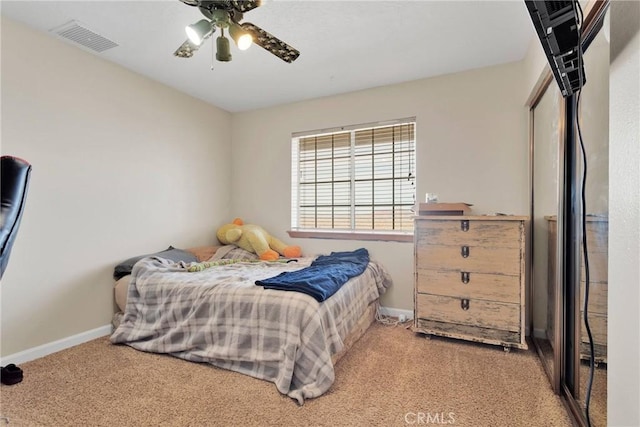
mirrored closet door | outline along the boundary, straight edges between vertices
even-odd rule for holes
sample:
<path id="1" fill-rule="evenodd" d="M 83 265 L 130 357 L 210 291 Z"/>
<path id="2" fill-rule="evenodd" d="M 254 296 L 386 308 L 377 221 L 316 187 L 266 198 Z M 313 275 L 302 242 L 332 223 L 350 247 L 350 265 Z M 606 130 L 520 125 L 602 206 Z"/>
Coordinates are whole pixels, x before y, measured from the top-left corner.
<path id="1" fill-rule="evenodd" d="M 606 427 L 607 388 L 607 365 L 608 224 L 609 82 L 609 44 L 607 30 L 601 31 L 609 2 L 598 1 L 590 4 L 585 10 L 586 17 L 583 26 L 584 66 L 587 81 L 582 89 L 577 113 L 586 156 L 586 179 L 584 183 L 585 212 L 585 227 L 580 233 L 579 253 L 575 258 L 579 265 L 569 265 L 570 259 L 558 238 L 562 233 L 563 221 L 558 221 L 561 204 L 571 196 L 564 194 L 563 182 L 566 126 L 566 103 L 549 71 L 530 98 L 530 118 L 531 250 L 531 326 L 534 345 L 540 356 L 554 391 L 565 396 L 580 426 Z M 578 192 L 582 189 L 582 174 L 584 166 L 578 137 L 574 146 L 578 156 Z M 581 272 L 574 283 L 563 283 L 562 266 Z M 591 335 L 590 341 L 585 322 L 585 311 Z M 582 242 L 586 242 L 586 260 L 584 254 Z M 575 327 L 566 327 L 570 318 Z M 580 194 L 575 200 L 580 203 Z"/>
<path id="2" fill-rule="evenodd" d="M 556 84 L 549 84 L 531 109 L 530 118 L 532 129 L 531 162 L 532 210 L 531 214 L 532 240 L 532 313 L 533 333 L 534 341 L 542 359 L 544 367 L 557 392 L 559 388 L 559 372 L 555 371 L 555 356 L 558 350 L 555 331 L 556 307 L 555 267 L 557 254 L 555 238 L 559 197 L 559 159 L 563 136 L 562 123 L 559 119 L 562 115 L 562 96 Z"/>

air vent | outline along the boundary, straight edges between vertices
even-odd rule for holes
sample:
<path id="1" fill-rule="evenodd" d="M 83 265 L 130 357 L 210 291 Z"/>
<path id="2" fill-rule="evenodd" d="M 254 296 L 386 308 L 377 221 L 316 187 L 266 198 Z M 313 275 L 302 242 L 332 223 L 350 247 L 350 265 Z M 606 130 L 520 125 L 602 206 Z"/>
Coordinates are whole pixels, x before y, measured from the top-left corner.
<path id="1" fill-rule="evenodd" d="M 96 33 L 77 21 L 73 20 L 59 27 L 55 28 L 49 31 L 58 35 L 58 36 L 85 47 L 93 51 L 100 53 L 111 48 L 118 46 L 118 44 Z"/>

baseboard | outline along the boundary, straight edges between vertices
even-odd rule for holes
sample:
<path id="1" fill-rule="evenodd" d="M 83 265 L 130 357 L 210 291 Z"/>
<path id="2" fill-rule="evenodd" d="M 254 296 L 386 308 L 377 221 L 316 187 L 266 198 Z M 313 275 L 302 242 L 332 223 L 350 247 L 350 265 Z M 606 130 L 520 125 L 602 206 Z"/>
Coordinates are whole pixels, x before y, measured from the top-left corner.
<path id="1" fill-rule="evenodd" d="M 400 315 L 404 315 L 407 319 L 413 319 L 414 315 L 413 314 L 413 310 L 400 309 L 389 307 L 380 306 L 380 313 L 387 316 L 396 317 L 396 318 L 400 316 Z"/>
<path id="2" fill-rule="evenodd" d="M 112 325 L 110 324 L 87 331 L 46 344 L 22 351 L 11 355 L 3 356 L 0 360 L 2 367 L 11 363 L 19 364 L 34 360 L 89 341 L 111 334 L 112 330 Z"/>

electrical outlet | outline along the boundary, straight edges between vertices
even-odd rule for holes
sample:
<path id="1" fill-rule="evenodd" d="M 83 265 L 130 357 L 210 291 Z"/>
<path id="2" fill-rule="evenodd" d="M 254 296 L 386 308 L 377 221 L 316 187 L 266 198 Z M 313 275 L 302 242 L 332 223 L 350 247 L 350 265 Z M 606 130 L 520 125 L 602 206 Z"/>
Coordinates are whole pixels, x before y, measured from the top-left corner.
<path id="1" fill-rule="evenodd" d="M 399 314 L 398 318 L 399 322 L 404 322 L 408 319 L 406 319 L 406 315 L 404 314 Z"/>

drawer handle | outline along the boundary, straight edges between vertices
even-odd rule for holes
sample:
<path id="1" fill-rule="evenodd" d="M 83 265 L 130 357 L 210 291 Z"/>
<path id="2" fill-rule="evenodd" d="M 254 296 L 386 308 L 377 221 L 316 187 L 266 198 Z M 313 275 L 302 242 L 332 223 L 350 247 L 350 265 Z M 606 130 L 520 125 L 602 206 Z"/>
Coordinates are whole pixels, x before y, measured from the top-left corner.
<path id="1" fill-rule="evenodd" d="M 462 246 L 461 249 L 461 254 L 463 258 L 465 258 L 469 257 L 470 252 L 469 247 L 470 246 Z"/>
<path id="2" fill-rule="evenodd" d="M 461 229 L 463 232 L 467 232 L 469 229 L 469 221 L 467 220 L 461 220 Z"/>
<path id="3" fill-rule="evenodd" d="M 467 284 L 469 283 L 470 279 L 470 273 L 468 272 L 461 272 L 461 279 L 462 283 Z"/>
<path id="4" fill-rule="evenodd" d="M 467 310 L 469 309 L 469 299 L 462 299 L 461 302 L 461 308 L 466 311 Z"/>

